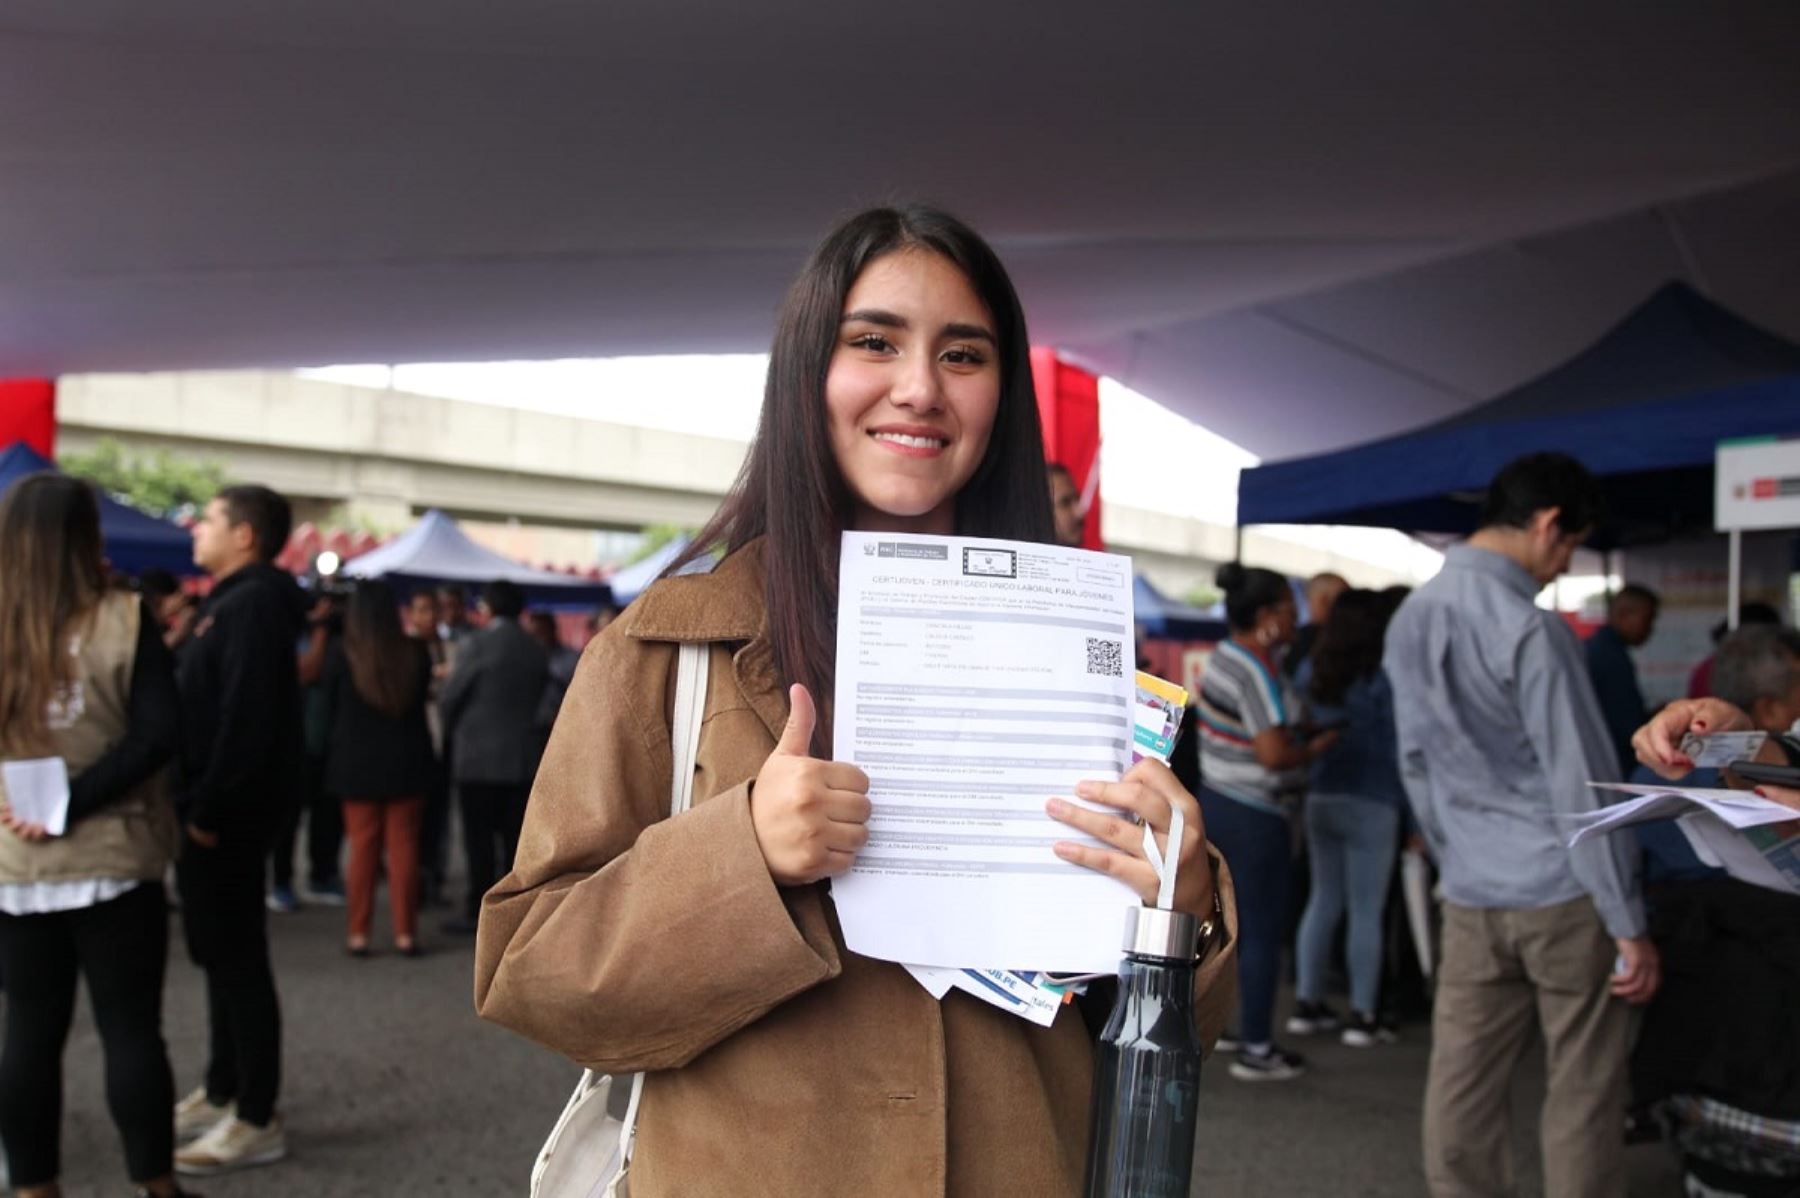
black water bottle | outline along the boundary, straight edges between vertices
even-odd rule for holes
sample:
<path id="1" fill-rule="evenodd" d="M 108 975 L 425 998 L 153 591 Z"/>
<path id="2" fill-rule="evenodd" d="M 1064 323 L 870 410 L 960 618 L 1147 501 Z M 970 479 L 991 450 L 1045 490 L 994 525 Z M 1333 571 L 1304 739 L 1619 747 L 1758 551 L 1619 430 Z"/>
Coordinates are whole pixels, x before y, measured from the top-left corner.
<path id="1" fill-rule="evenodd" d="M 1119 995 L 1098 1042 L 1085 1198 L 1184 1198 L 1188 1196 L 1196 1142 L 1198 1093 L 1202 1048 L 1195 1025 L 1196 920 L 1189 914 L 1157 908 L 1132 908 L 1128 917 Z"/>

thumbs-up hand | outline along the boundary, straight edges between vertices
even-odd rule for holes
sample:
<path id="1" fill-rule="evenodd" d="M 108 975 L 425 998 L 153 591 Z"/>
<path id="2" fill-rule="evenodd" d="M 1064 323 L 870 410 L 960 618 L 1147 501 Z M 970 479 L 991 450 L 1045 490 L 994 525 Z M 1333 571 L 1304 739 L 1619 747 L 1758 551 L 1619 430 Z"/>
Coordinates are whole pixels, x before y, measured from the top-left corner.
<path id="1" fill-rule="evenodd" d="M 846 872 L 868 838 L 867 823 L 871 811 L 868 775 L 853 765 L 812 758 L 811 742 L 817 718 L 813 700 L 804 685 L 790 687 L 790 715 L 776 748 L 764 764 L 752 786 L 750 796 L 751 815 L 758 845 L 777 885 L 798 886 Z"/>

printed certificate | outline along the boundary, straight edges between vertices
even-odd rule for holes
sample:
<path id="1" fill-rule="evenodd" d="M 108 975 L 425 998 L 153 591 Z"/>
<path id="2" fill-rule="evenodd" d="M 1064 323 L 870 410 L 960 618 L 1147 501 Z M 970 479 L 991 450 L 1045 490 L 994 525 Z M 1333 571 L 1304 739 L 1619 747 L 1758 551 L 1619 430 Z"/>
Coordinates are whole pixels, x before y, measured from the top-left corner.
<path id="1" fill-rule="evenodd" d="M 871 777 L 871 836 L 851 873 L 834 881 L 833 895 L 849 948 L 868 956 L 923 966 L 1078 973 L 1116 971 L 1125 909 L 1139 901 L 1128 886 L 1055 857 L 1053 843 L 1082 837 L 1044 812 L 1047 798 L 1071 799 L 1078 779 L 1116 780 L 1132 762 L 1136 701 L 1131 568 L 1126 557 L 1044 545 L 973 538 L 846 533 L 842 544 L 833 756 L 861 767 Z"/>

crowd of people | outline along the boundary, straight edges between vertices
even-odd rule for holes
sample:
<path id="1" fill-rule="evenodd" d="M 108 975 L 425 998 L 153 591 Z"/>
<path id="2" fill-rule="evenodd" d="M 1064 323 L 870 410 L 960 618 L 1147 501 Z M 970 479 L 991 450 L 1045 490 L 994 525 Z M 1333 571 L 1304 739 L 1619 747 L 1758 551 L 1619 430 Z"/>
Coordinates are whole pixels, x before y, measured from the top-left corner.
<path id="1" fill-rule="evenodd" d="M 830 761 L 837 533 L 850 528 L 1080 543 L 1083 499 L 1069 471 L 1044 460 L 1019 298 L 988 244 L 946 213 L 872 209 L 834 229 L 795 283 L 779 318 L 761 424 L 741 478 L 687 554 L 584 654 L 507 581 L 486 584 L 472 613 L 459 585 L 400 594 L 378 579 L 306 590 L 272 562 L 289 537 L 288 503 L 265 486 L 229 486 L 209 503 L 192 531 L 204 595 L 152 574 L 133 595 L 107 576 L 93 490 L 52 473 L 22 479 L 0 501 L 0 758 L 63 761 L 69 778 L 68 826 L 56 831 L 0 810 L 0 981 L 6 995 L 0 1126 L 14 1187 L 29 1198 L 58 1194 L 62 1051 L 79 977 L 87 980 L 106 1057 L 107 1096 L 139 1194 L 175 1198 L 180 1180 L 283 1158 L 281 1011 L 268 920 L 308 902 L 345 905 L 344 951 L 375 956 L 377 896 L 385 879 L 395 954 L 423 953 L 420 910 L 446 898 L 450 846 L 460 840 L 467 887 L 440 934 L 473 935 L 479 1013 L 595 1069 L 648 1073 L 636 1118 L 633 1193 L 702 1194 L 745 1172 L 778 1193 L 908 1193 L 922 1174 L 948 1195 L 1075 1193 L 1085 1145 L 1094 1013 L 1038 1027 L 956 992 L 935 1000 L 898 967 L 844 949 L 828 891 L 869 840 L 870 779 L 853 764 Z M 1055 853 L 1157 898 L 1144 828 L 1179 862 L 1174 904 L 1205 927 L 1195 971 L 1200 1030 L 1242 1082 L 1293 1081 L 1309 1066 L 1275 1031 L 1287 956 L 1296 982 L 1284 1033 L 1373 1049 L 1398 1037 L 1388 927 L 1401 854 L 1434 866 L 1442 902 L 1423 1133 L 1424 1178 L 1435 1196 L 1512 1193 L 1508 1087 L 1535 1026 L 1548 1056 L 1539 1140 L 1551 1195 L 1620 1194 L 1626 1127 L 1667 1126 L 1701 1194 L 1791 1194 L 1800 1132 L 1795 898 L 1724 878 L 1665 826 L 1568 847 L 1564 819 L 1604 801 L 1589 785 L 1637 768 L 1685 777 L 1684 732 L 1747 727 L 1783 732 L 1800 721 L 1800 641 L 1775 621 L 1726 634 L 1695 680 L 1708 693 L 1649 712 L 1629 654 L 1652 635 L 1660 603 L 1645 587 L 1625 586 L 1589 643 L 1534 600 L 1601 520 L 1600 486 L 1573 458 L 1546 452 L 1513 462 L 1492 481 L 1477 530 L 1420 589 L 1375 591 L 1232 564 L 1219 574 L 1228 634 L 1214 649 L 1195 700 L 1188 771 L 1147 760 L 1044 811 L 1068 830 Z M 171 869 L 188 956 L 204 976 L 210 1036 L 200 1083 L 180 1098 L 160 1027 Z M 669 819 L 676 643 L 699 643 L 712 667 L 693 759 L 693 809 Z"/>
<path id="2" fill-rule="evenodd" d="M 1326 574 L 1306 585 L 1313 635 L 1297 636 L 1295 587 L 1281 575 L 1232 565 L 1220 574 L 1230 635 L 1209 660 L 1195 710 L 1206 833 L 1232 867 L 1239 907 L 1239 1010 L 1233 1078 L 1290 1081 L 1307 1068 L 1303 1057 L 1273 1041 L 1273 1012 L 1285 951 L 1293 950 L 1295 1001 L 1285 1030 L 1297 1037 L 1340 1031 L 1344 1043 L 1365 1048 L 1396 1039 L 1382 928 L 1402 919 L 1396 860 L 1403 851 L 1430 861 L 1441 900 L 1423 1136 L 1426 1185 L 1434 1195 L 1513 1193 L 1511 1076 L 1535 1034 L 1544 1042 L 1547 1082 L 1538 1131 L 1548 1194 L 1619 1193 L 1626 1140 L 1666 1134 L 1680 1150 L 1692 1195 L 1793 1195 L 1800 1168 L 1800 897 L 1733 879 L 1700 859 L 1671 822 L 1569 848 L 1570 818 L 1609 801 L 1589 783 L 1669 777 L 1702 788 L 1728 785 L 1718 770 L 1696 771 L 1671 747 L 1687 732 L 1800 729 L 1800 637 L 1767 605 L 1746 605 L 1736 632 L 1716 631 L 1717 653 L 1697 667 L 1691 697 L 1655 712 L 1646 704 L 1631 652 L 1652 637 L 1661 602 L 1650 588 L 1628 583 L 1609 599 L 1606 622 L 1582 644 L 1568 621 L 1535 603 L 1601 519 L 1600 484 L 1569 456 L 1544 452 L 1510 463 L 1488 487 L 1480 527 L 1419 590 L 1359 591 Z M 1348 1011 L 1327 1004 L 1340 924 Z M 1298 870 L 1308 896 L 1297 930 L 1288 920 Z"/>
<path id="3" fill-rule="evenodd" d="M 419 906 L 442 895 L 452 793 L 460 802 L 468 891 L 443 933 L 471 936 L 481 893 L 511 867 L 528 785 L 578 654 L 539 619 L 525 632 L 521 591 L 503 580 L 486 586 L 471 624 L 460 585 L 399 596 L 382 580 L 361 580 L 341 593 L 310 593 L 271 561 L 289 539 L 289 504 L 265 486 L 230 486 L 210 502 L 193 527 L 194 561 L 211 583 L 203 598 L 169 586 L 165 575 L 120 580 L 105 568 L 95 492 L 75 479 L 48 473 L 20 480 L 0 503 L 0 755 L 15 760 L 61 759 L 70 779 L 66 825 L 57 835 L 4 809 L 0 849 L 0 982 L 6 993 L 5 1051 L 0 1054 L 0 1130 L 13 1187 L 27 1198 L 51 1198 L 60 1169 L 61 1062 L 78 976 L 88 984 L 106 1057 L 107 1095 L 139 1193 L 161 1198 L 184 1193 L 176 1179 L 276 1162 L 288 1151 L 279 1109 L 283 1029 L 266 916 L 298 909 L 294 862 L 304 819 L 307 901 L 346 907 L 345 952 L 369 957 L 378 888 L 385 879 L 396 953 L 420 955 Z M 178 1099 L 160 1025 L 169 940 L 167 878 L 172 876 L 187 953 L 205 977 L 210 1042 L 199 1085 Z M 615 613 L 604 608 L 588 622 L 596 630 Z"/>

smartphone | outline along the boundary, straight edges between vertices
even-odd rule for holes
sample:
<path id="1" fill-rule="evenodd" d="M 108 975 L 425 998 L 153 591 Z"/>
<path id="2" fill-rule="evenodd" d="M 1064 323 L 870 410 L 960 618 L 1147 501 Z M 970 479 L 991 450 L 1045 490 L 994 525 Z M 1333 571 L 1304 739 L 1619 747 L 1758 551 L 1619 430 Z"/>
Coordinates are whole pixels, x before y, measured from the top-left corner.
<path id="1" fill-rule="evenodd" d="M 1747 760 L 1738 760 L 1726 767 L 1730 773 L 1745 781 L 1760 785 L 1767 785 L 1800 790 L 1800 767 L 1789 765 L 1779 765 Z"/>

